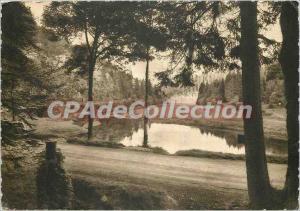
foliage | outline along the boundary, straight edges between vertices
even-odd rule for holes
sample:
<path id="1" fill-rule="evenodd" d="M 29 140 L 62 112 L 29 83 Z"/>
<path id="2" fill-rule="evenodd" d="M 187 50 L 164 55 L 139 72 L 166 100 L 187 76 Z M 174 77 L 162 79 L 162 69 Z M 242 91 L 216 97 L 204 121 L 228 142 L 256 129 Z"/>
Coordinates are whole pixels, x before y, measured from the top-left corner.
<path id="1" fill-rule="evenodd" d="M 54 73 L 56 73 L 59 65 L 59 59 L 55 55 L 65 53 L 65 51 L 58 48 L 54 48 L 54 44 L 48 49 L 50 43 L 46 31 L 42 28 L 37 27 L 30 11 L 23 3 L 17 2 L 11 2 L 3 5 L 2 30 L 3 28 L 2 39 L 3 39 L 1 56 L 2 60 L 2 100 L 4 108 L 7 110 L 5 118 L 12 117 L 12 120 L 20 120 L 30 125 L 28 121 L 28 117 L 33 118 L 37 113 L 40 107 L 44 106 L 51 93 L 61 85 L 53 83 Z"/>
<path id="2" fill-rule="evenodd" d="M 227 100 L 232 103 L 240 102 L 242 99 L 242 75 L 239 73 L 230 73 L 226 75 L 225 79 L 217 79 L 208 84 L 201 81 L 198 93 L 198 103 L 204 103 L 210 100 L 222 99 L 223 102 Z M 261 83 L 262 103 L 267 104 L 271 107 L 277 106 L 281 107 L 285 105 L 284 92 L 283 81 L 281 72 L 277 72 L 282 70 L 279 68 L 277 64 L 273 64 L 266 67 L 266 77 L 261 77 Z"/>
<path id="3" fill-rule="evenodd" d="M 129 38 L 126 33 L 126 28 L 130 25 L 131 21 L 129 17 L 122 15 L 129 12 L 129 10 L 131 3 L 119 2 L 112 2 L 108 3 L 104 2 L 53 2 L 44 10 L 43 17 L 43 24 L 49 31 L 53 31 L 57 35 L 69 41 L 74 41 L 75 39 L 85 41 L 85 44 L 83 48 L 87 48 L 89 54 L 89 59 L 111 59 L 126 55 L 124 47 L 125 38 Z"/>
<path id="4" fill-rule="evenodd" d="M 160 23 L 160 19 L 161 11 L 158 2 L 139 2 L 132 5 L 132 10 L 130 14 L 132 21 L 132 25 L 128 27 L 128 34 L 130 37 L 127 46 L 130 50 L 128 57 L 131 61 L 140 60 L 145 61 L 146 59 L 150 60 L 154 59 L 155 52 L 161 51 L 165 51 L 168 47 L 167 43 L 169 38 L 169 34 L 168 34 L 164 25 Z"/>
<path id="5" fill-rule="evenodd" d="M 85 47 L 88 53 L 86 61 L 80 61 L 78 65 L 82 67 L 82 62 L 86 62 L 87 65 L 83 65 L 83 71 L 88 72 L 88 100 L 93 101 L 93 77 L 95 66 L 99 61 L 106 60 L 120 59 L 128 54 L 126 51 L 125 44 L 129 38 L 127 30 L 132 24 L 131 12 L 130 7 L 135 4 L 126 2 L 86 2 L 81 1 L 77 2 L 53 2 L 48 6 L 46 8 L 43 15 L 43 23 L 47 30 L 52 30 L 59 36 L 68 41 L 75 39 L 85 39 Z M 92 137 L 93 120 L 89 115 L 88 134 L 88 140 Z"/>
<path id="6" fill-rule="evenodd" d="M 214 67 L 219 67 L 219 63 L 218 60 L 223 59 L 225 55 L 225 38 L 221 36 L 218 30 L 216 19 L 225 9 L 219 2 L 170 2 L 162 6 L 162 21 L 166 27 L 171 37 L 169 41 L 169 47 L 171 50 L 170 72 L 175 73 L 167 80 L 174 80 L 173 84 L 185 86 L 193 86 L 193 68 Z M 161 76 L 158 73 L 157 76 Z M 161 85 L 165 85 L 163 82 Z"/>
<path id="7" fill-rule="evenodd" d="M 67 209 L 72 207 L 72 191 L 71 180 L 63 167 L 63 156 L 61 152 L 55 152 L 56 161 L 52 162 L 45 159 L 41 160 L 41 163 L 37 170 L 36 182 L 37 188 L 37 194 L 38 196 L 37 205 L 39 209 Z M 45 158 L 45 150 L 41 153 Z"/>
<path id="8" fill-rule="evenodd" d="M 267 81 L 276 79 L 283 80 L 283 74 L 281 68 L 279 64 L 273 64 L 269 66 L 267 70 L 266 81 L 267 79 Z"/>
<path id="9" fill-rule="evenodd" d="M 169 85 L 174 85 L 193 86 L 194 77 L 196 70 L 205 73 L 209 71 L 224 71 L 241 70 L 240 60 L 239 62 L 240 54 L 240 16 L 237 2 L 216 2 L 202 1 L 200 2 L 171 2 L 166 4 L 162 4 L 162 21 L 172 36 L 169 42 L 169 48 L 172 50 L 169 74 L 168 78 L 162 77 L 167 75 L 157 74 L 158 79 L 165 81 L 159 84 L 162 86 Z M 279 8 L 279 4 L 272 2 L 258 3 L 258 21 L 259 33 L 258 35 L 260 48 L 259 53 L 262 64 L 272 64 L 277 58 L 280 45 L 274 40 L 268 38 L 261 32 L 267 30 L 270 25 L 274 24 L 278 20 Z"/>
<path id="10" fill-rule="evenodd" d="M 100 100 L 125 100 L 129 101 L 137 99 L 142 99 L 145 93 L 145 80 L 139 80 L 133 77 L 131 73 L 127 70 L 121 67 L 119 67 L 110 63 L 107 63 L 100 66 L 98 71 L 97 71 L 95 79 L 94 95 L 95 99 Z M 156 98 L 160 98 L 159 93 L 155 92 L 156 88 L 152 87 L 152 85 L 149 81 L 149 95 Z"/>
<path id="11" fill-rule="evenodd" d="M 29 52 L 37 49 L 35 42 L 36 24 L 29 9 L 22 2 L 10 2 L 3 4 L 2 10 L 2 19 L 1 23 L 2 31 L 2 46 L 1 51 L 2 69 L 1 73 L 2 81 L 2 91 L 1 95 L 3 107 L 6 114 L 5 118 L 11 117 L 13 121 L 20 120 L 28 124 L 30 123 L 25 119 L 29 116 L 32 117 L 27 108 L 35 105 L 36 99 L 41 100 L 45 97 L 41 93 L 37 94 L 29 94 L 34 88 L 45 89 L 42 79 L 36 74 L 36 67 L 32 59 L 28 56 Z"/>

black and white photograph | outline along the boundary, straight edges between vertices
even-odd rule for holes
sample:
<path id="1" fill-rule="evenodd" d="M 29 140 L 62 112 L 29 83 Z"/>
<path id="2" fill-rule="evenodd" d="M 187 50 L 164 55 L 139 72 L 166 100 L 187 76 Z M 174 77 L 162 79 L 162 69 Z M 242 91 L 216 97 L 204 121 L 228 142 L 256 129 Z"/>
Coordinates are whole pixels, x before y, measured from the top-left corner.
<path id="1" fill-rule="evenodd" d="M 265 210 L 299 210 L 299 37 L 299 1 L 68 1 L 16 1 L 2 0 L 1 8 L 1 210 Z"/>

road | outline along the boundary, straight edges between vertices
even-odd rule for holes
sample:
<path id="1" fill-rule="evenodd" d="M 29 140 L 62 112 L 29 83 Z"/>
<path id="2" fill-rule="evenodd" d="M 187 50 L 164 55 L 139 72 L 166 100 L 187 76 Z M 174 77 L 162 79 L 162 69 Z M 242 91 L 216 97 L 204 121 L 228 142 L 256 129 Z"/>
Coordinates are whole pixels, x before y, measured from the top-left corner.
<path id="1" fill-rule="evenodd" d="M 64 166 L 74 179 L 73 181 L 83 181 L 90 185 L 88 186 L 96 189 L 99 196 L 95 196 L 96 200 L 90 201 L 86 198 L 92 198 L 90 192 L 89 194 L 84 191 L 78 190 L 78 193 L 84 194 L 79 197 L 79 201 L 86 201 L 86 205 L 78 208 L 82 209 L 89 207 L 92 209 L 104 209 L 98 206 L 97 201 L 104 195 L 111 199 L 118 199 L 123 198 L 123 202 L 118 204 L 121 206 L 112 206 L 112 208 L 119 209 L 212 209 L 247 209 L 248 201 L 245 161 L 174 156 L 155 154 L 148 152 L 135 151 L 127 149 L 116 149 L 88 146 L 68 144 L 63 141 L 58 141 L 58 146 L 62 151 L 65 157 L 65 161 Z M 37 126 L 36 134 L 42 137 L 62 137 L 66 139 L 87 133 L 85 129 L 72 123 L 72 121 L 53 121 L 46 118 L 42 118 L 35 122 Z M 268 164 L 270 179 L 272 185 L 278 188 L 282 187 L 284 183 L 286 171 L 286 165 L 278 164 Z M 170 203 L 162 203 L 167 205 L 158 204 L 157 201 L 150 200 L 151 196 L 159 196 L 154 199 L 161 198 L 156 192 L 162 193 L 168 199 L 172 199 Z M 124 194 L 124 190 L 129 198 L 135 198 L 134 203 L 128 202 L 127 197 L 120 197 L 119 193 Z M 132 208 L 131 204 L 136 205 Z M 157 206 L 150 206 L 157 204 Z"/>
<path id="2" fill-rule="evenodd" d="M 237 161 L 218 159 L 200 158 L 176 156 L 162 155 L 147 152 L 143 152 L 124 149 L 116 149 L 88 146 L 65 144 L 59 144 L 59 147 L 62 151 L 65 157 L 65 167 L 71 172 L 77 172 L 82 174 L 91 175 L 95 177 L 100 177 L 106 175 L 113 177 L 116 175 L 120 178 L 142 179 L 148 182 L 161 182 L 179 185 L 180 184 L 189 185 L 204 184 L 210 186 L 222 188 L 247 190 L 245 165 L 244 161 Z M 286 165 L 278 164 L 268 164 L 271 184 L 279 188 L 283 186 L 286 169 Z"/>

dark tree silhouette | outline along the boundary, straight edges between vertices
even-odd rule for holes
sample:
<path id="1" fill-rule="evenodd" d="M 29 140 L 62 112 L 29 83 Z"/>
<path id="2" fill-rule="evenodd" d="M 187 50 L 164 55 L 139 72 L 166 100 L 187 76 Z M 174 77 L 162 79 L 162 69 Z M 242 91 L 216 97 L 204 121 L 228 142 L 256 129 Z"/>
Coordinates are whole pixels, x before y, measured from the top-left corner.
<path id="1" fill-rule="evenodd" d="M 145 105 L 145 109 L 147 109 L 149 102 L 149 95 L 151 91 L 151 84 L 149 80 L 150 67 L 150 63 L 155 57 L 155 53 L 159 51 L 164 51 L 167 47 L 168 35 L 164 27 L 159 21 L 160 15 L 161 13 L 160 8 L 160 4 L 157 2 L 141 2 L 136 4 L 132 7 L 133 11 L 133 16 L 134 21 L 129 29 L 129 33 L 131 37 L 128 46 L 130 47 L 131 51 L 130 55 L 128 55 L 130 60 L 138 60 L 146 62 L 145 73 L 145 92 L 144 97 Z M 148 118 L 144 114 L 144 135 L 143 146 L 147 147 L 148 143 Z"/>
<path id="2" fill-rule="evenodd" d="M 19 82 L 19 80 L 23 79 L 28 78 L 30 68 L 32 67 L 32 61 L 24 54 L 23 50 L 35 46 L 35 42 L 36 24 L 29 9 L 22 3 L 18 2 L 12 2 L 3 4 L 2 13 L 2 47 L 1 51 L 2 67 L 2 99 L 3 105 L 11 111 L 12 115 L 12 120 L 15 121 L 17 116 L 20 112 L 18 108 L 21 102 L 22 97 L 18 95 L 15 90 Z M 23 78 L 24 73 L 28 73 L 27 77 Z"/>
<path id="3" fill-rule="evenodd" d="M 242 66 L 242 78 L 243 100 L 244 105 L 252 105 L 252 116 L 248 119 L 244 119 L 245 147 L 246 155 L 246 163 L 248 187 L 248 191 L 251 207 L 259 209 L 268 208 L 268 205 L 271 201 L 271 190 L 267 166 L 265 150 L 262 113 L 260 90 L 260 67 L 258 49 L 258 37 L 257 14 L 257 2 L 240 2 L 241 28 L 241 42 L 240 47 Z"/>
<path id="4" fill-rule="evenodd" d="M 103 2 L 52 2 L 45 10 L 43 16 L 43 23 L 49 30 L 53 30 L 57 35 L 66 39 L 66 40 L 70 40 L 75 37 L 80 38 L 84 37 L 85 43 L 84 47 L 87 49 L 88 55 L 86 68 L 88 73 L 88 101 L 93 101 L 93 79 L 95 67 L 97 60 L 111 59 L 124 55 L 124 42 L 126 35 L 126 31 L 131 23 L 128 18 L 124 13 L 133 4 L 126 2 L 109 2 L 111 3 Z M 88 129 L 88 140 L 92 137 L 93 118 L 89 114 Z"/>
<path id="5" fill-rule="evenodd" d="M 226 10 L 221 2 L 216 2 L 203 1 L 199 2 L 170 2 L 163 5 L 161 18 L 163 23 L 165 24 L 171 37 L 169 44 L 169 48 L 171 51 L 170 59 L 171 57 L 170 69 L 155 75 L 162 80 L 160 85 L 183 86 L 194 86 L 193 77 L 194 67 L 202 68 L 211 67 L 210 69 L 216 69 L 219 65 L 225 56 L 225 38 L 220 35 L 216 19 Z M 172 77 L 171 74 L 175 72 L 177 73 Z M 169 77 L 165 77 L 168 73 Z"/>
<path id="6" fill-rule="evenodd" d="M 287 208 L 295 209 L 298 205 L 298 197 L 299 193 L 298 189 L 299 185 L 299 180 L 298 176 L 299 172 L 298 168 L 299 166 L 299 155 L 298 151 L 299 147 L 299 124 L 298 120 L 299 106 L 298 100 L 299 96 L 299 90 L 298 86 L 299 80 L 299 75 L 298 71 L 299 63 L 299 48 L 298 44 L 299 40 L 298 6 L 298 2 L 282 2 L 280 21 L 280 24 L 283 37 L 282 47 L 279 59 L 284 76 L 285 86 L 285 93 L 287 104 L 286 103 L 287 117 L 288 148 L 288 168 L 286 178 L 285 189 L 287 196 Z"/>

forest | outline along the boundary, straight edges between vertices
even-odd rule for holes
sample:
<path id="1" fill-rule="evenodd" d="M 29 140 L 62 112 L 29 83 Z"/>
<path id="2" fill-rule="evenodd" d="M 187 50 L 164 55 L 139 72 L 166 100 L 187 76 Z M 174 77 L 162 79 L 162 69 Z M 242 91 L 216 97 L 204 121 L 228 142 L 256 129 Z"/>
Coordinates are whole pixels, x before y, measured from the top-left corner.
<path id="1" fill-rule="evenodd" d="M 1 33 L 1 145 L 2 209 L 82 209 L 86 210 L 121 209 L 230 209 L 299 209 L 299 168 L 299 86 L 299 46 L 298 1 L 275 2 L 267 1 L 129 1 L 52 1 L 48 2 L 2 2 Z M 140 119 L 122 118 L 94 119 L 90 114 L 80 118 L 75 114 L 67 118 L 51 119 L 47 114 L 48 107 L 53 101 L 103 104 L 112 101 L 114 106 L 129 105 L 139 100 L 144 102 L 143 108 L 138 108 L 136 112 L 147 112 L 147 108 L 155 105 L 161 108 L 164 101 L 176 101 L 176 106 L 215 104 L 221 100 L 224 106 L 250 105 L 252 109 L 251 118 L 211 119 L 148 118 L 147 113 Z"/>

